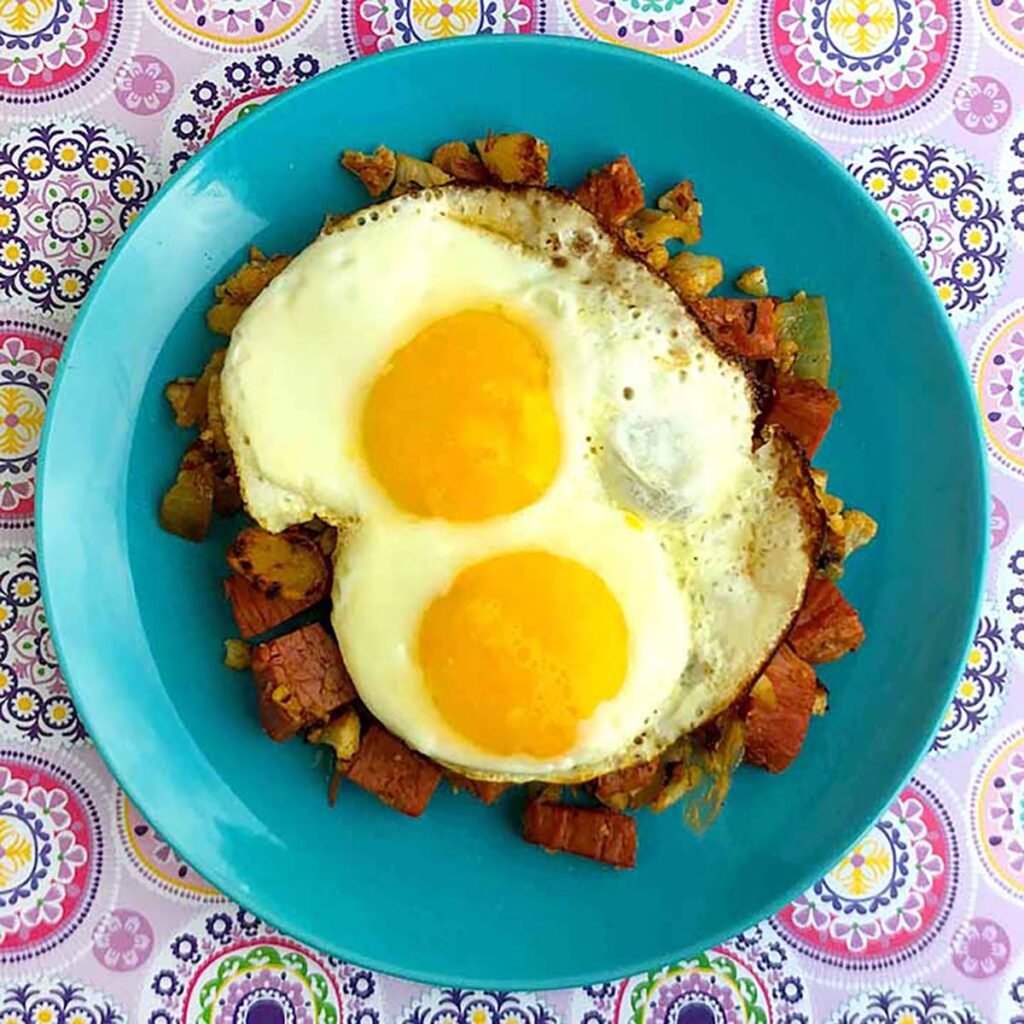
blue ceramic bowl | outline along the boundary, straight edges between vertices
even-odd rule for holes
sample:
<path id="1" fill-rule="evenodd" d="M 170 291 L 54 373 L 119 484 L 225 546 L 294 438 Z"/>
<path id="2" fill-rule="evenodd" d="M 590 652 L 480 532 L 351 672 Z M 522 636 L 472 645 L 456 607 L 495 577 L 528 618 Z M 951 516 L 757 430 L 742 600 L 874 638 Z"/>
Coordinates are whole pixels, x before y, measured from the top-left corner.
<path id="1" fill-rule="evenodd" d="M 709 946 L 775 910 L 825 871 L 878 815 L 925 751 L 951 692 L 974 621 L 985 552 L 986 497 L 978 428 L 964 369 L 945 316 L 912 253 L 857 183 L 812 143 L 751 101 L 693 72 L 620 49 L 551 38 L 486 38 L 408 48 L 335 70 L 267 105 L 207 147 L 165 186 L 117 247 L 77 319 L 49 410 L 41 473 L 40 539 L 46 606 L 77 705 L 111 769 L 159 831 L 211 882 L 283 930 L 360 964 L 439 983 L 534 989 L 618 976 Z M 844 587 L 861 614 L 869 637 L 861 652 L 824 671 L 834 709 L 812 727 L 804 753 L 783 777 L 743 769 L 720 820 L 700 838 L 676 814 L 641 815 L 639 867 L 623 873 L 570 857 L 549 856 L 519 840 L 516 799 L 488 808 L 444 791 L 415 822 L 395 814 L 351 786 L 333 811 L 325 803 L 325 764 L 304 744 L 272 745 L 259 732 L 250 685 L 220 665 L 222 639 L 235 631 L 219 588 L 228 525 L 201 547 L 160 532 L 155 512 L 185 442 L 160 395 L 166 380 L 198 369 L 215 342 L 203 324 L 212 286 L 241 261 L 251 241 L 269 252 L 298 250 L 314 235 L 326 211 L 345 211 L 366 202 L 360 187 L 336 165 L 340 149 L 386 143 L 417 154 L 450 137 L 474 138 L 485 129 L 527 129 L 551 141 L 553 181 L 572 184 L 590 167 L 626 151 L 654 190 L 693 177 L 706 210 L 704 250 L 722 256 L 729 276 L 754 262 L 765 264 L 778 294 L 802 288 L 828 297 L 842 410 L 820 456 L 837 492 L 881 521 L 878 541 L 852 561 Z"/>

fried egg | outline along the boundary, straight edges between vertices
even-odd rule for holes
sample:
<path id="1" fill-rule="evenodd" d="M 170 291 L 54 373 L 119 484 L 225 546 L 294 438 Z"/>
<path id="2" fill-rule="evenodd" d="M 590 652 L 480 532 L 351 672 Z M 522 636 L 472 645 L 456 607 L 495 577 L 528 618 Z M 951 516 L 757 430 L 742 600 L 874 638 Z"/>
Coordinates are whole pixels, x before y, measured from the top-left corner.
<path id="1" fill-rule="evenodd" d="M 337 552 L 332 622 L 360 697 L 375 716 L 410 745 L 437 760 L 481 778 L 582 779 L 650 757 L 730 704 L 757 675 L 796 615 L 820 540 L 820 518 L 803 459 L 780 432 L 755 441 L 756 396 L 745 365 L 716 351 L 668 285 L 626 254 L 583 208 L 555 192 L 458 186 L 405 195 L 335 223 L 289 265 L 245 312 L 233 334 L 222 377 L 222 405 L 248 512 L 275 531 L 315 516 L 349 528 Z"/>

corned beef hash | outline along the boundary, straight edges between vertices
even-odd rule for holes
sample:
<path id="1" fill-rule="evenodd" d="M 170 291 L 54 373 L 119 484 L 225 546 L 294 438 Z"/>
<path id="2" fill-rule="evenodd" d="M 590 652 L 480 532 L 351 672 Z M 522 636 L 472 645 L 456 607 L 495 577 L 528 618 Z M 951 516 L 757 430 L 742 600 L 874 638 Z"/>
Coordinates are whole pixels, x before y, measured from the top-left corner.
<path id="1" fill-rule="evenodd" d="M 830 345 L 824 301 L 815 297 L 771 298 L 763 268 L 749 268 L 735 282 L 743 298 L 708 297 L 724 278 L 720 260 L 699 253 L 702 209 L 691 181 L 679 181 L 648 208 L 639 176 L 625 156 L 590 174 L 572 193 L 547 186 L 548 144 L 523 132 L 441 145 L 428 163 L 385 148 L 341 157 L 377 202 L 353 214 L 328 218 L 319 236 L 299 255 L 252 258 L 217 289 L 208 326 L 230 339 L 198 377 L 174 380 L 166 392 L 179 426 L 199 428 L 159 511 L 166 530 L 202 541 L 214 514 L 251 517 L 228 549 L 224 589 L 242 638 L 226 640 L 226 663 L 253 675 L 262 727 L 277 742 L 302 735 L 335 751 L 330 802 L 346 778 L 407 815 L 421 815 L 442 778 L 489 804 L 511 786 L 525 789 L 524 837 L 530 842 L 627 867 L 636 859 L 635 809 L 684 803 L 687 821 L 701 829 L 717 814 L 740 760 L 778 773 L 799 753 L 810 719 L 829 703 L 813 665 L 842 657 L 864 640 L 860 620 L 836 586 L 846 555 L 872 538 L 876 524 L 826 492 L 826 474 L 809 466 L 839 404 L 828 384 Z"/>

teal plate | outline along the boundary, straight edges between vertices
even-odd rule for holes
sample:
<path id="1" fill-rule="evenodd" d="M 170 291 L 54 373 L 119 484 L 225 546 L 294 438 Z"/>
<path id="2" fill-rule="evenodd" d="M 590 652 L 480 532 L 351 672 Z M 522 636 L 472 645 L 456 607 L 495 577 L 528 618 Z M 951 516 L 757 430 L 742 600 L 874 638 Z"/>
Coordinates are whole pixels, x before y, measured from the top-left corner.
<path id="1" fill-rule="evenodd" d="M 111 769 L 156 828 L 208 881 L 283 930 L 356 963 L 435 983 L 504 988 L 554 987 L 619 976 L 710 946 L 779 908 L 828 869 L 873 821 L 924 754 L 951 694 L 975 620 L 986 545 L 987 500 L 978 424 L 964 368 L 946 317 L 910 250 L 857 183 L 811 142 L 750 100 L 696 73 L 621 49 L 558 39 L 487 37 L 412 47 L 336 69 L 255 111 L 192 159 L 158 194 L 112 254 L 77 320 L 48 412 L 41 472 L 40 542 L 45 600 L 63 666 L 88 729 Z M 868 639 L 861 652 L 821 672 L 833 694 L 833 711 L 813 725 L 802 757 L 779 778 L 743 769 L 719 822 L 699 838 L 673 813 L 640 816 L 639 866 L 629 873 L 541 851 L 520 841 L 515 797 L 491 809 L 444 791 L 419 821 L 396 815 L 352 786 L 331 811 L 325 801 L 326 765 L 304 744 L 272 745 L 259 732 L 250 685 L 220 665 L 222 639 L 235 631 L 219 588 L 227 526 L 205 546 L 190 545 L 160 532 L 155 511 L 185 442 L 160 395 L 166 380 L 198 369 L 214 343 L 202 320 L 214 284 L 239 263 L 252 241 L 268 252 L 298 250 L 315 234 L 326 211 L 346 211 L 366 202 L 360 187 L 336 165 L 340 148 L 388 144 L 418 154 L 449 138 L 474 138 L 486 129 L 527 129 L 551 141 L 553 181 L 573 184 L 588 168 L 626 151 L 654 190 L 693 177 L 706 210 L 704 251 L 720 254 L 730 275 L 755 262 L 765 264 L 776 293 L 803 289 L 828 296 L 842 410 L 820 456 L 835 491 L 882 522 L 878 540 L 852 561 L 844 587 L 864 619 Z"/>

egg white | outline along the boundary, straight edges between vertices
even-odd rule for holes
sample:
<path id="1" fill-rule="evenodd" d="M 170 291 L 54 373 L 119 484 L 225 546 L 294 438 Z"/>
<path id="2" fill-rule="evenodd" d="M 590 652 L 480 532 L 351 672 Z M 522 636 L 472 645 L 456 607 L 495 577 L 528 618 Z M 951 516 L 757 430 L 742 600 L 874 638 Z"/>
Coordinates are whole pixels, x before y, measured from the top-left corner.
<path id="1" fill-rule="evenodd" d="M 735 701 L 753 681 L 799 610 L 820 542 L 821 522 L 805 464 L 790 440 L 776 432 L 755 450 L 756 395 L 744 364 L 715 350 L 669 285 L 621 250 L 617 241 L 566 196 L 538 189 L 512 191 L 482 187 L 451 187 L 407 195 L 336 222 L 263 291 L 235 328 L 222 377 L 224 414 L 248 510 L 267 529 L 278 530 L 316 515 L 332 523 L 361 522 L 337 555 L 333 623 L 361 698 L 383 723 L 419 750 L 481 778 L 580 779 L 652 756 Z M 477 559 L 524 545 L 572 555 L 596 570 L 622 601 L 631 634 L 630 670 L 623 692 L 580 726 L 577 746 L 563 758 L 544 761 L 488 756 L 446 726 L 423 691 L 412 655 L 419 615 L 459 570 Z M 479 525 L 417 520 L 392 505 L 363 461 L 359 437 L 362 403 L 392 353 L 432 320 L 468 308 L 499 308 L 532 324 L 549 347 L 553 394 L 563 434 L 562 464 L 552 486 L 535 506 Z M 641 532 L 625 524 L 624 509 L 643 520 Z"/>
<path id="2" fill-rule="evenodd" d="M 431 520 L 364 523 L 339 556 L 333 596 L 332 622 L 350 670 L 370 711 L 397 734 L 434 759 L 477 772 L 534 777 L 551 773 L 570 774 L 577 766 L 593 764 L 613 757 L 627 741 L 641 735 L 670 697 L 690 658 L 688 602 L 654 533 L 631 524 L 623 512 L 602 503 L 581 501 L 567 505 L 541 502 L 513 515 L 454 530 L 447 524 Z M 446 724 L 424 688 L 415 654 L 421 615 L 432 600 L 444 593 L 460 570 L 494 555 L 523 550 L 539 550 L 573 559 L 598 573 L 620 604 L 629 633 L 627 678 L 617 696 L 602 703 L 591 718 L 580 723 L 575 745 L 558 758 L 541 760 L 525 756 L 499 756 L 480 749 Z M 558 609 L 561 614 L 573 615 L 572 609 Z"/>

